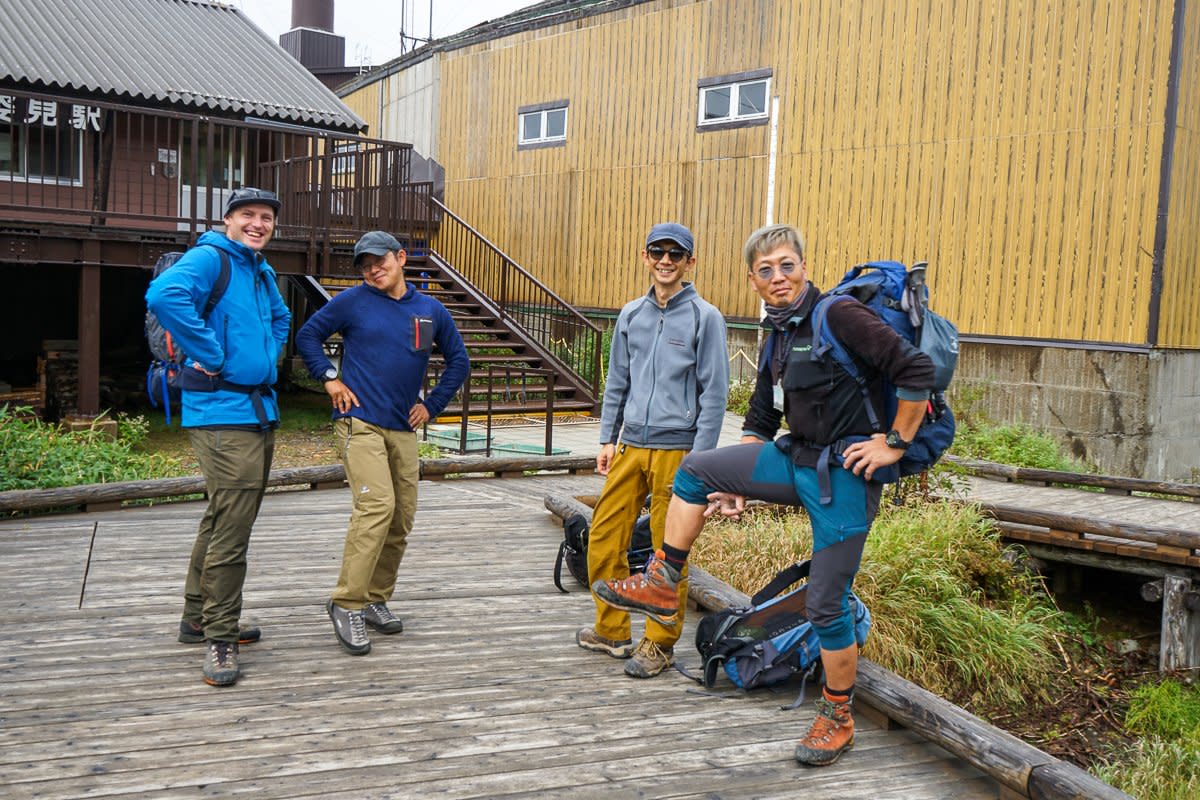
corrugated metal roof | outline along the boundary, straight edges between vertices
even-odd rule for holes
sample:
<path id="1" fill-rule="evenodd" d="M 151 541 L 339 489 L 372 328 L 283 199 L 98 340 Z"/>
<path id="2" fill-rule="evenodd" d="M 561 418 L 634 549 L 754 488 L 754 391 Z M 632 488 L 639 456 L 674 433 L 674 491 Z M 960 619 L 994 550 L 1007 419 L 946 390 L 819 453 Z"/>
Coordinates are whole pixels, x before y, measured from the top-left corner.
<path id="1" fill-rule="evenodd" d="M 340 130 L 360 130 L 366 124 L 304 67 L 235 8 L 199 0 L 4 0 L 0 33 L 0 81 L 62 91 L 94 93 L 110 99 L 153 101 L 181 108 L 204 109 Z"/>

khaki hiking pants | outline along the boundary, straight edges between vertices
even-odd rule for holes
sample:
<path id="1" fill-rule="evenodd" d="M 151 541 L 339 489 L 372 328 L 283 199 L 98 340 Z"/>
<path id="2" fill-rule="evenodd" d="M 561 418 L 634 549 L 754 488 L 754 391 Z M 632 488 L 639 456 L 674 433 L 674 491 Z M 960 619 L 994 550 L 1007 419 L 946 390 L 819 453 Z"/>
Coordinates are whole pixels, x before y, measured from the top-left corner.
<path id="1" fill-rule="evenodd" d="M 591 581 L 626 578 L 629 574 L 627 555 L 634 525 L 641 512 L 647 494 L 651 494 L 651 536 L 655 549 L 662 548 L 666 514 L 676 470 L 688 451 L 639 448 L 619 443 L 594 512 L 588 540 L 588 573 Z M 631 638 L 630 614 L 607 605 L 593 596 L 596 606 L 595 630 L 599 636 L 618 641 Z M 663 647 L 672 647 L 681 635 L 688 588 L 685 566 L 684 579 L 679 582 L 679 621 L 673 629 L 646 618 L 645 638 Z"/>
<path id="2" fill-rule="evenodd" d="M 206 639 L 217 641 L 236 641 L 242 604 L 248 546 L 252 528 L 258 514 L 272 463 L 274 431 L 192 428 L 187 432 L 203 473 L 209 501 L 193 546 L 185 587 L 184 621 L 202 625 Z"/>
<path id="3" fill-rule="evenodd" d="M 416 433 L 383 428 L 352 417 L 336 419 L 334 425 L 352 497 L 352 511 L 345 542 L 341 570 L 331 598 L 339 607 L 357 611 L 370 603 L 387 602 L 391 597 L 416 510 L 419 469 Z"/>

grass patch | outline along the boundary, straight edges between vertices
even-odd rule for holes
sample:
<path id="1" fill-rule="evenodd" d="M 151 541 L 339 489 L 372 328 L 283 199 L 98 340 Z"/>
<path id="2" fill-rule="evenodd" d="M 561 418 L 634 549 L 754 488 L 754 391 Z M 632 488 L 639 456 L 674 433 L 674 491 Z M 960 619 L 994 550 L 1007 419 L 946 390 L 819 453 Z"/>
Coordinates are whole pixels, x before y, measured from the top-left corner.
<path id="1" fill-rule="evenodd" d="M 52 488 L 85 484 L 172 477 L 188 474 L 177 458 L 158 452 L 145 452 L 140 448 L 149 433 L 149 422 L 142 416 L 117 415 L 118 435 L 115 439 L 96 427 L 72 432 L 42 421 L 31 414 L 31 409 L 0 407 L 0 491 L 23 489 Z"/>
<path id="2" fill-rule="evenodd" d="M 1034 579 L 1013 573 L 994 528 L 970 506 L 931 503 L 902 507 L 884 506 L 868 538 L 862 566 L 854 589 L 872 611 L 874 625 L 863 655 L 934 692 L 986 715 L 987 709 L 1028 703 L 1048 688 L 1044 679 L 1030 680 L 1061 671 L 1054 640 L 1065 624 L 1061 614 Z M 695 563 L 744 592 L 752 594 L 784 567 L 811 554 L 811 527 L 803 511 L 760 510 L 740 522 L 716 521 L 692 550 Z"/>

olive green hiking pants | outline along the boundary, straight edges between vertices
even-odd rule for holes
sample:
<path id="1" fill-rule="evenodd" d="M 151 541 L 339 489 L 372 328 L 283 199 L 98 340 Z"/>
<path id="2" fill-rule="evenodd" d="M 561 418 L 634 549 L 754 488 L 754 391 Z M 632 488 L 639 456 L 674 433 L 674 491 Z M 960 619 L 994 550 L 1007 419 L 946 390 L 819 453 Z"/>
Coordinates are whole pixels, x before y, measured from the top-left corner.
<path id="1" fill-rule="evenodd" d="M 591 581 L 626 578 L 629 574 L 627 552 L 631 541 L 633 528 L 642 510 L 646 496 L 651 495 L 651 539 L 656 550 L 662 548 L 667 509 L 677 468 L 688 451 L 639 448 L 619 443 L 594 512 L 588 540 L 588 572 Z M 600 636 L 617 641 L 631 639 L 631 622 L 629 613 L 611 607 L 593 596 L 596 606 L 595 630 Z M 645 625 L 645 638 L 663 647 L 673 647 L 682 631 L 688 588 L 686 565 L 684 575 L 678 586 L 679 615 L 676 627 L 668 628 L 647 617 Z"/>
<path id="2" fill-rule="evenodd" d="M 275 432 L 237 429 L 188 428 L 190 440 L 204 476 L 209 502 L 194 543 L 185 584 L 184 621 L 202 624 L 207 640 L 237 642 L 248 547 L 252 527 L 258 514 L 272 463 Z"/>
<path id="3" fill-rule="evenodd" d="M 407 537 L 412 528 L 416 510 L 419 463 L 416 433 L 383 428 L 352 417 L 335 419 L 334 428 L 339 442 L 352 500 L 352 511 L 345 542 L 341 570 L 331 598 L 339 607 L 356 611 L 371 603 L 387 602 L 394 591 L 398 569 L 406 548 Z"/>

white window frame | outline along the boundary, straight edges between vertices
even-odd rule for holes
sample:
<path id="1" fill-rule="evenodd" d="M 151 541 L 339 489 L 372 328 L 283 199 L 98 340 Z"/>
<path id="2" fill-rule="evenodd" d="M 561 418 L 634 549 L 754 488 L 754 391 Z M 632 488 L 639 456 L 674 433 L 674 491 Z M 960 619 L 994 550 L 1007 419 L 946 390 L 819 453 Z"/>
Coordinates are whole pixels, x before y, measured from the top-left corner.
<path id="1" fill-rule="evenodd" d="M 0 123 L 0 136 L 19 143 L 19 169 L 9 170 L 0 170 L 0 180 L 15 182 L 78 187 L 83 185 L 83 131 L 71 125 L 69 119 L 64 121 L 56 115 L 56 125 L 46 126 L 19 122 L 16 114 L 12 113 L 14 104 L 8 105 L 9 113 L 5 115 L 6 119 Z M 43 127 L 56 131 L 48 136 L 37 136 L 39 142 L 57 141 L 61 134 L 57 131 L 62 131 L 73 139 L 76 152 L 75 169 L 70 177 L 29 172 L 30 143 L 34 138 L 32 133 Z M 13 130 L 18 132 L 19 136 L 13 137 Z"/>
<path id="2" fill-rule="evenodd" d="M 699 129 L 719 126 L 724 127 L 736 126 L 744 124 L 760 124 L 768 120 L 771 94 L 772 78 L 770 69 L 700 80 L 698 84 L 697 125 Z M 756 84 L 765 84 L 763 110 L 755 113 L 739 113 L 740 93 L 743 87 Z M 725 89 L 729 90 L 729 114 L 718 118 L 705 118 L 706 95 L 711 92 Z"/>
<path id="3" fill-rule="evenodd" d="M 550 145 L 559 145 L 566 142 L 569 130 L 569 114 L 567 101 L 558 101 L 518 108 L 518 117 L 517 121 L 518 129 L 518 148 L 525 148 Z M 546 134 L 548 114 L 561 110 L 563 114 L 563 131 L 561 135 L 550 136 Z M 537 117 L 539 136 L 526 138 L 525 133 L 525 123 L 527 119 Z"/>
<path id="4" fill-rule="evenodd" d="M 332 159 L 331 174 L 338 175 L 355 174 L 356 170 L 359 147 L 356 142 L 339 142 L 333 146 L 331 155 Z"/>

